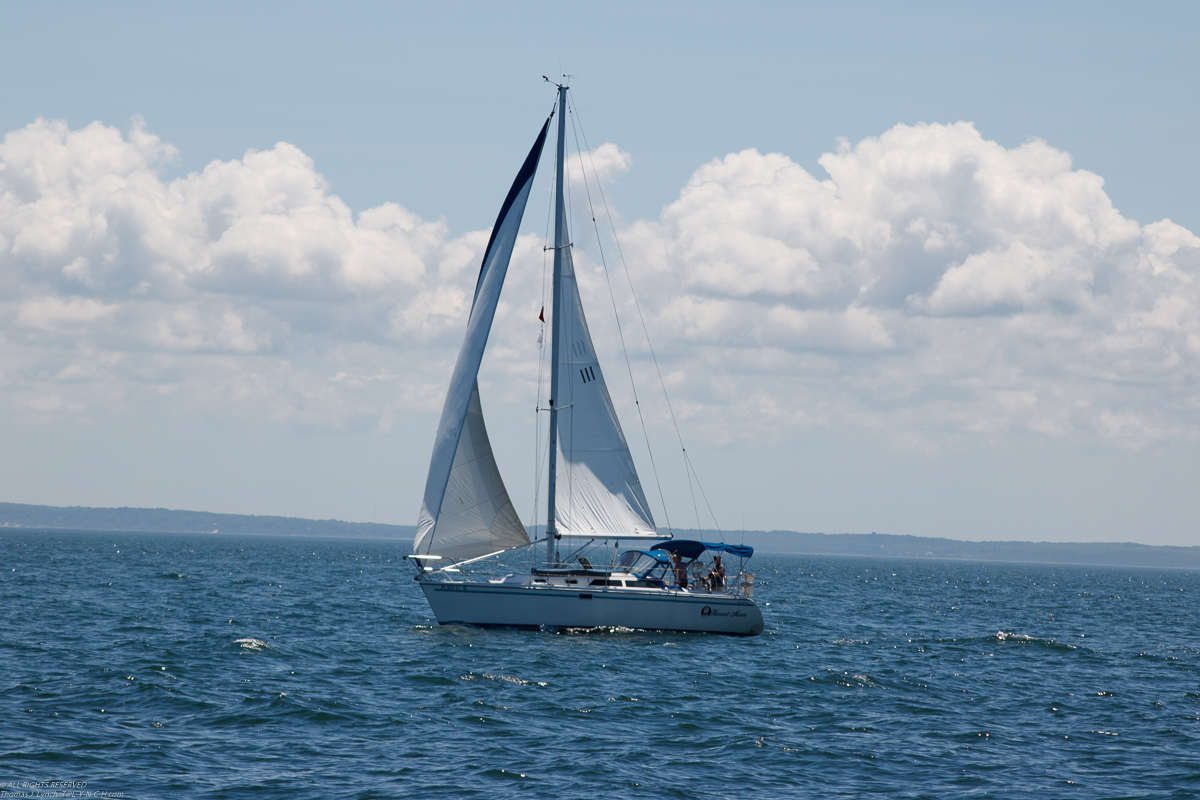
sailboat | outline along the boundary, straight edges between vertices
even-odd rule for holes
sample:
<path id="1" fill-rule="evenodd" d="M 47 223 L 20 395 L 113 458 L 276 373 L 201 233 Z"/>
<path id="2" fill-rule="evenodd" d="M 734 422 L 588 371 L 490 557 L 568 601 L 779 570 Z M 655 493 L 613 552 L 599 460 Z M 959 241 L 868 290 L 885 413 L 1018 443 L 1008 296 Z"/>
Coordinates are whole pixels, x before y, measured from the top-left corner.
<path id="1" fill-rule="evenodd" d="M 419 583 L 439 624 L 551 629 L 614 628 L 755 635 L 763 631 L 763 616 L 753 597 L 754 577 L 743 568 L 754 552 L 749 546 L 675 539 L 658 532 L 602 372 L 587 325 L 573 264 L 564 199 L 565 114 L 568 86 L 558 85 L 557 109 L 544 123 L 503 203 L 483 257 L 464 339 L 453 369 L 433 449 L 411 560 L 417 566 Z M 492 451 L 481 404 L 478 375 L 519 228 L 554 113 L 558 113 L 551 321 L 550 390 L 548 418 L 547 520 L 542 539 L 532 539 L 513 506 Z"/>

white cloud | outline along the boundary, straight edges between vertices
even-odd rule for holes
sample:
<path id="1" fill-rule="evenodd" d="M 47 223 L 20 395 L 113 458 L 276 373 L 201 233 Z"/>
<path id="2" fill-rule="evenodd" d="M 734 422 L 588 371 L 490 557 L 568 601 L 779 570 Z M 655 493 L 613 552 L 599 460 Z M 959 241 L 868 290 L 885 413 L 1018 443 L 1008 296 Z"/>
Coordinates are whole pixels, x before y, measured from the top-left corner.
<path id="1" fill-rule="evenodd" d="M 92 299 L 73 297 L 66 299 L 54 296 L 34 297 L 21 303 L 17 308 L 15 327 L 38 329 L 51 332 L 89 327 L 101 320 L 114 314 L 117 308 Z"/>
<path id="2" fill-rule="evenodd" d="M 582 179 L 584 175 L 595 191 L 595 181 L 607 182 L 616 175 L 627 171 L 633 163 L 631 154 L 622 150 L 614 143 L 604 143 L 592 150 L 568 154 L 566 158 L 567 164 L 566 176 L 571 185 L 582 187 Z"/>
<path id="3" fill-rule="evenodd" d="M 700 397 L 707 382 L 711 413 L 740 408 L 717 388 L 726 383 L 768 392 L 782 412 L 834 408 L 833 417 L 891 432 L 898 442 L 1024 430 L 1055 436 L 1086 429 L 1135 447 L 1167 437 L 1200 433 L 1195 416 L 1200 348 L 1200 239 L 1167 219 L 1142 227 L 1115 211 L 1098 175 L 1071 168 L 1070 156 L 1037 139 L 1011 150 L 984 139 L 969 122 L 950 125 L 902 125 L 819 159 L 829 177 L 820 181 L 783 155 L 743 151 L 704 165 L 657 221 L 638 221 L 626 231 L 627 253 L 642 269 L 648 293 L 661 303 L 657 338 L 674 342 L 678 356 L 689 360 L 687 390 Z M 717 364 L 723 380 L 709 377 Z"/>
<path id="4" fill-rule="evenodd" d="M 266 413 L 273 418 L 339 426 L 379 416 L 385 407 L 404 402 L 399 378 L 357 397 L 330 391 L 327 378 L 343 367 L 360 372 L 403 371 L 407 381 L 441 381 L 438 359 L 457 345 L 453 341 L 469 295 L 464 290 L 487 234 L 451 237 L 443 223 L 425 221 L 394 203 L 367 210 L 356 220 L 301 151 L 286 142 L 166 183 L 157 169 L 176 154 L 135 121 L 128 135 L 97 123 L 72 132 L 64 123 L 41 120 L 7 135 L 0 147 L 0 375 L 9 396 L 43 398 L 23 404 L 32 410 L 84 413 L 92 407 L 171 397 L 173 402 L 232 405 L 209 413 Z"/>
<path id="5" fill-rule="evenodd" d="M 1130 447 L 1199 433 L 1200 238 L 1166 219 L 1143 226 L 1116 211 L 1097 174 L 1073 169 L 1069 155 L 1037 140 L 1010 149 L 985 139 L 968 122 L 949 125 L 902 125 L 819 158 L 827 177 L 814 177 L 784 155 L 742 151 L 703 165 L 659 218 L 622 226 L 620 239 L 679 411 L 722 439 L 793 428 L 844 423 L 881 430 L 901 444 L 929 449 L 952 437 L 998 437 L 1022 429 L 1042 435 L 1093 434 Z M 136 121 L 127 134 L 97 123 L 72 132 L 64 123 L 40 120 L 5 137 L 0 155 L 0 400 L 14 412 L 42 419 L 146 402 L 171 403 L 213 416 L 237 414 L 310 427 L 387 426 L 410 411 L 435 411 L 458 343 L 486 230 L 457 235 L 392 203 L 352 214 L 299 149 L 286 143 L 167 182 L 158 169 L 176 153 Z M 513 378 L 495 396 L 516 399 L 534 379 L 543 242 L 521 237 L 492 340 L 491 368 Z M 577 266 L 583 286 L 603 294 L 588 304 L 593 327 L 607 325 L 607 288 L 576 224 Z M 604 181 L 630 167 L 630 155 L 607 143 L 583 158 Z M 636 369 L 652 384 L 645 351 L 632 341 Z M 636 329 L 635 309 L 617 292 L 623 320 Z"/>

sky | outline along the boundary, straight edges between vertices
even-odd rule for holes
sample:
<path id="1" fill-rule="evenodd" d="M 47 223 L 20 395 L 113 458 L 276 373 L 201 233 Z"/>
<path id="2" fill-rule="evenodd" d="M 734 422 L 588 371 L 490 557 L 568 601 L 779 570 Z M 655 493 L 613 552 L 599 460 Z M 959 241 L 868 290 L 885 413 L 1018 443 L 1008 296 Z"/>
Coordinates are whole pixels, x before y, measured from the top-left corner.
<path id="1" fill-rule="evenodd" d="M 0 412 L 0 501 L 57 505 L 142 506 L 415 524 L 440 408 L 490 225 L 555 96 L 542 77 L 569 74 L 584 164 L 596 168 L 597 239 L 575 167 L 571 204 L 577 263 L 593 334 L 659 527 L 719 528 L 908 534 L 965 539 L 1200 544 L 1200 200 L 1198 8 L 1193 4 L 732 3 L 616 3 L 593 5 L 534 3 L 151 4 L 5 3 L 0 11 Z M 552 163 L 541 164 L 480 379 L 499 466 L 523 521 L 534 522 L 539 320 Z M 671 409 L 704 492 L 693 502 Z M 647 429 L 640 427 L 626 375 L 632 373 Z M 614 309 L 629 347 L 626 371 Z"/>

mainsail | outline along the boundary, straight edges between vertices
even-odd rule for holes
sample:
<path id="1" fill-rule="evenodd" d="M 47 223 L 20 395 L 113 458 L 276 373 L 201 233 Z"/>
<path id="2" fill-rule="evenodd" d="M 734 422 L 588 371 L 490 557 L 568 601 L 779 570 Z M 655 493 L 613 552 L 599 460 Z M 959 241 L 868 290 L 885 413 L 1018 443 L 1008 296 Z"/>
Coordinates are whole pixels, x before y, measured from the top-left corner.
<path id="1" fill-rule="evenodd" d="M 473 558 L 528 543 L 528 535 L 514 510 L 496 464 L 483 420 L 477 380 L 480 365 L 521 221 L 549 126 L 547 119 L 510 190 L 496 221 L 482 262 L 466 334 L 453 370 L 435 442 L 413 548 L 417 555 L 436 555 L 456 560 Z"/>
<path id="2" fill-rule="evenodd" d="M 594 349 L 581 302 L 569 246 L 562 249 L 559 292 L 560 307 L 553 310 L 559 316 L 557 349 L 558 371 L 557 423 L 558 427 L 558 450 L 555 512 L 557 533 L 564 536 L 605 538 L 618 536 L 628 538 L 657 536 L 654 522 Z"/>
<path id="3" fill-rule="evenodd" d="M 592 344 L 578 290 L 567 223 L 564 182 L 566 86 L 559 86 L 560 117 L 558 125 L 553 295 L 549 489 L 547 560 L 556 560 L 554 541 L 557 537 L 626 538 L 655 536 L 654 523 Z"/>

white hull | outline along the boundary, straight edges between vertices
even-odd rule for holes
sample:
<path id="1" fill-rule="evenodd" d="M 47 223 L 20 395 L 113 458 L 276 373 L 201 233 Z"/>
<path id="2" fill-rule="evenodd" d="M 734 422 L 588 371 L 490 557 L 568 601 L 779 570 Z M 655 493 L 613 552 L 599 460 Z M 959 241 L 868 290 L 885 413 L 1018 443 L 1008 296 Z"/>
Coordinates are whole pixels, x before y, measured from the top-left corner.
<path id="1" fill-rule="evenodd" d="M 575 587 L 483 582 L 421 580 L 420 584 L 439 624 L 464 624 L 487 627 L 568 628 L 621 627 L 633 629 L 712 633 L 745 636 L 757 635 L 763 631 L 763 618 L 757 604 L 749 598 L 721 593 L 697 592 L 675 589 L 643 589 L 600 587 Z"/>

